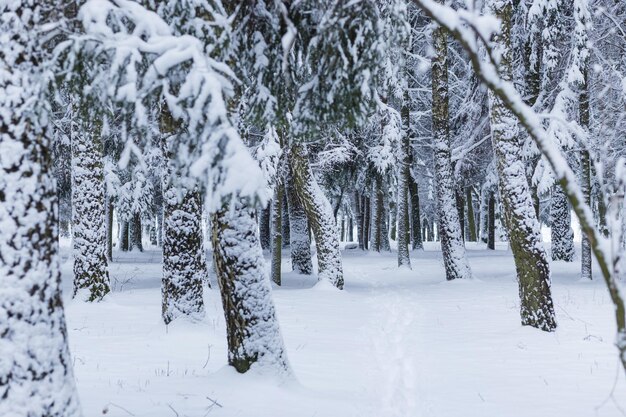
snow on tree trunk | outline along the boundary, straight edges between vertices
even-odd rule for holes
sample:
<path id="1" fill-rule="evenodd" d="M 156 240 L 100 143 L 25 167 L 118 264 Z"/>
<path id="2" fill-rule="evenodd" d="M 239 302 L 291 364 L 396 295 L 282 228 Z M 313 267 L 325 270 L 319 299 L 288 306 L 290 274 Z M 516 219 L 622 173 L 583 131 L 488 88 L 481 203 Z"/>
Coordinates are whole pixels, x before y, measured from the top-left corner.
<path id="1" fill-rule="evenodd" d="M 268 204 L 268 207 L 260 209 L 259 223 L 260 237 L 261 245 L 263 250 L 269 250 L 271 246 L 271 225 L 270 227 L 271 209 Z"/>
<path id="2" fill-rule="evenodd" d="M 554 187 L 552 194 L 550 210 L 551 226 L 551 244 L 552 260 L 562 260 L 571 263 L 574 259 L 574 252 L 573 231 L 571 227 L 571 220 L 569 204 L 566 196 L 559 184 Z"/>
<path id="3" fill-rule="evenodd" d="M 331 205 L 319 186 L 314 176 L 309 163 L 307 151 L 302 144 L 293 144 L 289 159 L 292 177 L 297 194 L 307 214 L 316 242 L 318 262 L 318 280 L 327 281 L 339 289 L 343 289 L 343 272 L 341 254 L 339 244 L 337 227 L 333 217 Z"/>
<path id="4" fill-rule="evenodd" d="M 448 75 L 447 48 L 447 33 L 443 28 L 439 27 L 433 31 L 433 42 L 436 53 L 431 62 L 432 76 L 432 119 L 434 146 L 435 168 L 435 180 L 438 224 L 439 234 L 447 280 L 466 278 L 472 278 L 471 270 L 466 255 L 456 203 L 456 194 L 452 168 L 449 132 Z"/>
<path id="5" fill-rule="evenodd" d="M 381 250 L 386 251 L 391 251 L 390 243 L 389 238 L 389 229 L 388 225 L 389 219 L 387 208 L 389 207 L 389 199 L 387 193 L 383 192 L 383 210 L 381 228 Z"/>
<path id="6" fill-rule="evenodd" d="M 422 250 L 423 248 L 422 232 L 420 216 L 420 211 L 419 190 L 417 181 L 411 177 L 410 187 L 409 190 L 411 201 L 411 222 L 412 250 Z"/>
<path id="7" fill-rule="evenodd" d="M 271 284 L 266 272 L 255 219 L 255 210 L 238 201 L 233 203 L 235 207 L 225 208 L 212 215 L 212 236 L 214 263 L 221 295 L 227 330 L 228 363 L 241 373 L 247 372 L 253 365 L 272 368 L 280 373 L 289 374 L 291 373 L 271 294 Z"/>
<path id="8" fill-rule="evenodd" d="M 57 417 L 77 417 L 82 415 L 75 386 L 67 340 L 67 333 L 61 292 L 58 252 L 58 202 L 51 159 L 51 146 L 46 125 L 48 118 L 44 84 L 46 80 L 40 65 L 48 60 L 49 46 L 42 43 L 36 36 L 49 40 L 47 29 L 57 27 L 56 5 L 49 1 L 29 2 L 12 1 L 0 3 L 0 28 L 5 52 L 0 63 L 0 145 L 3 151 L 0 157 L 0 409 L 0 416 Z"/>
<path id="9" fill-rule="evenodd" d="M 583 233 L 581 243 L 581 278 L 591 280 L 593 275 L 592 272 L 592 257 L 591 246 L 589 238 L 585 233 Z M 582 151 L 581 156 L 581 187 L 586 203 L 589 204 L 591 195 L 591 178 L 590 159 L 588 151 Z"/>
<path id="10" fill-rule="evenodd" d="M 313 273 L 313 268 L 311 254 L 311 244 L 308 229 L 308 222 L 304 208 L 299 200 L 293 182 L 293 180 L 289 174 L 286 183 L 286 191 L 288 202 L 290 229 L 290 242 L 292 269 L 297 273 L 309 275 Z"/>
<path id="11" fill-rule="evenodd" d="M 277 184 L 273 199 L 271 204 L 272 208 L 271 217 L 271 234 L 272 238 L 271 243 L 271 251 L 272 255 L 271 264 L 271 280 L 278 285 L 281 285 L 282 244 L 283 232 L 282 221 L 284 217 L 282 212 L 283 210 L 283 199 L 284 189 L 282 185 Z"/>
<path id="12" fill-rule="evenodd" d="M 202 283 L 208 276 L 202 230 L 202 205 L 200 193 L 197 189 L 190 189 L 180 184 L 174 173 L 175 169 L 172 157 L 170 138 L 164 136 L 162 144 L 164 159 L 162 180 L 163 200 L 163 271 L 161 292 L 162 296 L 162 317 L 166 325 L 182 315 L 194 320 L 202 319 L 205 314 Z M 176 131 L 176 125 L 168 110 L 161 109 L 161 131 L 165 136 Z"/>
<path id="13" fill-rule="evenodd" d="M 103 148 L 100 135 L 102 126 L 101 122 L 92 120 L 89 109 L 84 109 L 74 103 L 75 108 L 74 115 L 79 115 L 78 132 L 73 129 L 71 140 L 72 168 L 72 218 L 74 269 L 74 297 L 80 292 L 80 297 L 88 301 L 100 300 L 110 291 L 107 256 L 106 206 L 103 155 Z"/>
<path id="14" fill-rule="evenodd" d="M 397 240 L 398 248 L 398 266 L 411 268 L 410 257 L 409 253 L 410 237 L 409 202 L 410 168 L 410 154 L 411 150 L 410 143 L 408 95 L 408 90 L 405 94 L 404 103 L 401 109 L 401 114 L 403 129 L 402 137 L 398 144 L 397 157 L 398 164 L 397 173 L 397 215 L 398 227 L 397 232 L 398 236 Z"/>
<path id="15" fill-rule="evenodd" d="M 363 194 L 362 201 L 363 223 L 363 245 L 365 250 L 369 250 L 370 242 L 370 236 L 371 229 L 370 231 L 371 209 L 371 203 L 370 198 Z"/>
<path id="16" fill-rule="evenodd" d="M 556 327 L 554 309 L 551 293 L 550 273 L 547 257 L 541 242 L 540 227 L 536 214 L 525 173 L 525 167 L 522 159 L 520 138 L 517 119 L 499 98 L 490 90 L 489 96 L 492 142 L 497 163 L 501 201 L 505 215 L 505 222 L 516 266 L 520 298 L 521 321 L 523 325 L 529 325 L 545 331 L 553 331 Z M 510 0 L 494 0 L 491 4 L 492 11 L 502 22 L 501 34 L 496 35 L 494 42 L 501 54 L 500 67 L 501 77 L 509 82 L 512 78 L 512 51 L 510 38 L 511 33 L 513 6 Z"/>

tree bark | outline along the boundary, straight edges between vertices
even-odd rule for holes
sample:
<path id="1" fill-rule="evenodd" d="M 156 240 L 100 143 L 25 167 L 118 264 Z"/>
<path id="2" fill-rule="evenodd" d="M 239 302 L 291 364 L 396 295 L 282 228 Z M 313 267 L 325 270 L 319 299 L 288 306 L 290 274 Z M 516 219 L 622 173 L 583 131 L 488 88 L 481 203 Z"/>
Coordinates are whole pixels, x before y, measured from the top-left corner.
<path id="1" fill-rule="evenodd" d="M 271 294 L 271 284 L 264 267 L 264 261 L 255 216 L 255 210 L 247 206 L 242 201 L 236 201 L 233 207 L 226 207 L 216 212 L 212 217 L 212 235 L 214 263 L 221 295 L 227 331 L 228 363 L 241 373 L 247 372 L 254 364 L 275 369 L 284 374 L 291 374 L 286 352 L 280 331 Z"/>
<path id="2" fill-rule="evenodd" d="M 87 301 L 101 300 L 110 290 L 107 255 L 106 205 L 103 158 L 103 148 L 101 138 L 101 122 L 93 120 L 90 110 L 85 108 L 77 102 L 72 102 L 73 114 L 76 118 L 80 131 L 76 132 L 72 128 L 71 141 L 72 165 L 72 222 L 74 265 L 74 296 L 85 290 L 83 298 Z"/>
<path id="3" fill-rule="evenodd" d="M 435 54 L 431 61 L 432 77 L 432 121 L 434 141 L 435 163 L 435 179 L 439 234 L 447 280 L 466 278 L 471 278 L 472 274 L 466 255 L 463 240 L 458 208 L 456 204 L 455 186 L 453 176 L 449 132 L 448 70 L 447 51 L 447 33 L 443 28 L 439 27 L 433 31 L 433 39 Z"/>
<path id="4" fill-rule="evenodd" d="M 266 208 L 260 209 L 259 223 L 260 235 L 260 239 L 261 245 L 263 250 L 269 250 L 271 246 L 271 208 L 269 204 Z"/>
<path id="5" fill-rule="evenodd" d="M 5 2 L 0 8 L 3 14 L 0 24 L 4 51 L 0 68 L 1 90 L 0 97 L 0 147 L 4 155 L 0 159 L 0 298 L 0 342 L 2 354 L 0 361 L 0 416 L 56 417 L 78 417 L 82 415 L 75 385 L 67 339 L 67 331 L 63 307 L 59 266 L 58 219 L 58 203 L 51 154 L 50 132 L 47 123 L 49 116 L 46 105 L 48 70 L 43 63 L 50 62 L 49 45 L 43 43 L 49 38 L 49 29 L 58 25 L 60 18 L 56 2 L 48 1 L 13 3 L 14 9 Z M 106 263 L 104 244 L 101 253 Z"/>
<path id="6" fill-rule="evenodd" d="M 374 175 L 373 192 L 372 227 L 372 241 L 370 250 L 377 252 L 381 252 L 381 246 L 383 227 L 382 223 L 383 221 L 383 204 L 382 181 L 382 176 L 377 173 Z"/>
<path id="7" fill-rule="evenodd" d="M 106 227 L 106 231 L 107 249 L 106 254 L 108 262 L 112 262 L 113 235 L 113 223 L 114 205 L 110 197 L 107 197 L 107 211 L 106 216 L 107 220 Z"/>
<path id="8" fill-rule="evenodd" d="M 282 212 L 284 205 L 283 206 L 284 189 L 282 184 L 277 184 L 272 203 L 271 224 L 272 235 L 271 248 L 272 257 L 271 264 L 271 279 L 276 285 L 281 285 L 282 244 L 283 234 L 284 229 L 282 225 L 284 217 Z"/>
<path id="9" fill-rule="evenodd" d="M 288 205 L 290 224 L 291 258 L 293 271 L 302 274 L 309 275 L 313 273 L 313 269 L 311 253 L 311 243 L 308 231 L 308 222 L 305 210 L 298 198 L 294 182 L 290 175 L 287 175 L 286 184 L 286 193 L 289 201 Z"/>
<path id="10" fill-rule="evenodd" d="M 132 250 L 138 250 L 143 253 L 142 234 L 142 230 L 141 213 L 134 213 L 132 218 L 130 227 L 131 233 L 131 241 L 130 245 Z"/>
<path id="11" fill-rule="evenodd" d="M 355 191 L 352 198 L 352 203 L 354 210 L 356 218 L 357 230 L 357 236 L 359 249 L 365 250 L 364 241 L 363 221 L 362 198 L 360 194 L 356 191 Z"/>
<path id="12" fill-rule="evenodd" d="M 410 186 L 409 190 L 411 201 L 411 222 L 412 250 L 422 250 L 423 248 L 422 231 L 420 215 L 420 208 L 419 193 L 418 184 L 416 180 L 411 177 Z"/>
<path id="13" fill-rule="evenodd" d="M 574 261 L 574 252 L 573 231 L 571 227 L 571 218 L 569 204 L 566 195 L 558 184 L 553 189 L 550 209 L 551 225 L 551 244 L 552 260 L 558 261 L 559 260 L 570 262 Z"/>
<path id="14" fill-rule="evenodd" d="M 130 241 L 129 236 L 129 222 L 125 221 L 119 221 L 119 230 L 120 228 L 119 235 L 119 249 L 124 252 L 128 251 L 130 244 L 129 246 Z"/>
<path id="15" fill-rule="evenodd" d="M 291 167 L 291 173 L 298 196 L 307 214 L 316 242 L 318 262 L 318 280 L 327 281 L 339 289 L 343 289 L 344 281 L 341 254 L 339 244 L 337 227 L 332 214 L 332 209 L 328 200 L 321 190 L 310 168 L 307 151 L 302 144 L 294 143 L 292 146 L 289 160 Z"/>
<path id="16" fill-rule="evenodd" d="M 491 250 L 495 250 L 495 222 L 496 218 L 495 201 L 495 196 L 493 191 L 489 192 L 488 211 L 488 232 L 487 247 Z"/>
<path id="17" fill-rule="evenodd" d="M 521 321 L 523 325 L 529 325 L 544 331 L 554 331 L 556 323 L 550 285 L 550 273 L 546 254 L 541 243 L 540 226 L 537 218 L 525 173 L 525 168 L 521 154 L 520 135 L 517 128 L 518 123 L 516 118 L 500 99 L 490 90 L 489 94 L 492 140 L 498 170 L 501 201 L 504 207 L 505 221 L 516 266 L 520 297 Z M 511 0 L 498 0 L 491 3 L 493 13 L 502 21 L 502 32 L 495 37 L 495 44 L 501 51 L 500 71 L 502 78 L 508 81 L 512 80 L 512 64 L 511 33 L 513 6 Z"/>
<path id="18" fill-rule="evenodd" d="M 163 169 L 162 185 L 163 195 L 163 271 L 161 291 L 162 295 L 162 317 L 166 325 L 181 316 L 197 321 L 205 316 L 202 282 L 208 280 L 208 276 L 202 231 L 202 203 L 200 193 L 197 189 L 189 189 L 182 185 L 176 175 L 170 141 L 176 134 L 178 127 L 165 105 L 161 110 L 160 130 L 161 128 L 163 153 L 165 161 Z"/>
<path id="19" fill-rule="evenodd" d="M 466 189 L 467 214 L 468 226 L 468 241 L 473 242 L 477 242 L 477 234 L 473 202 L 472 193 L 472 188 L 468 186 Z"/>

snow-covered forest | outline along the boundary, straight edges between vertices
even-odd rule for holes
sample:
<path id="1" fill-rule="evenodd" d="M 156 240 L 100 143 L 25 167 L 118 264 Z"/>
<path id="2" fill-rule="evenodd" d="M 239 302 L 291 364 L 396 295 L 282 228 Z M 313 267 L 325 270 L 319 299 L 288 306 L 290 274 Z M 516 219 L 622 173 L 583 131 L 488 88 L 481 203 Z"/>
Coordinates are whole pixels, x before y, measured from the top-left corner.
<path id="1" fill-rule="evenodd" d="M 626 416 L 626 1 L 615 0 L 0 0 L 0 417 L 185 416 L 303 417 Z"/>

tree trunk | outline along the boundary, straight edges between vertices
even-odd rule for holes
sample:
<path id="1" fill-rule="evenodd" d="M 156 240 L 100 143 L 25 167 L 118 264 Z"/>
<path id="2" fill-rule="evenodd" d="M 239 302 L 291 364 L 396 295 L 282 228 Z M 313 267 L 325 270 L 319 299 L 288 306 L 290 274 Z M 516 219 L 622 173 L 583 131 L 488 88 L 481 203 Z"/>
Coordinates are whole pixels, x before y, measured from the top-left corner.
<path id="1" fill-rule="evenodd" d="M 422 250 L 423 246 L 420 210 L 419 191 L 417 181 L 411 177 L 410 187 L 409 189 L 411 201 L 411 218 L 412 250 Z"/>
<path id="2" fill-rule="evenodd" d="M 39 65 L 50 62 L 48 54 L 50 47 L 37 37 L 48 38 L 50 31 L 40 26 L 54 27 L 59 21 L 56 3 L 42 0 L 2 5 L 3 18 L 0 22 L 4 50 L 1 67 L 0 120 L 0 148 L 3 154 L 0 158 L 0 348 L 0 416 L 55 417 L 80 417 L 81 413 L 67 341 L 67 332 L 60 284 L 58 228 L 58 202 L 51 158 L 50 132 L 46 126 L 48 117 L 46 105 L 48 89 L 44 83 L 49 79 Z M 95 296 L 104 295 L 104 274 Z M 106 266 L 103 229 L 101 254 Z M 100 226 L 104 226 L 104 209 Z M 97 267 L 96 274 L 103 270 Z"/>
<path id="3" fill-rule="evenodd" d="M 163 207 L 161 207 L 157 215 L 157 246 L 162 248 L 163 244 Z"/>
<path id="4" fill-rule="evenodd" d="M 348 217 L 347 234 L 347 241 L 352 242 L 354 241 L 354 232 L 353 217 L 351 216 Z"/>
<path id="5" fill-rule="evenodd" d="M 143 253 L 142 234 L 142 230 L 141 213 L 134 213 L 131 222 L 131 228 L 130 226 L 131 234 L 131 250 L 138 250 Z"/>
<path id="6" fill-rule="evenodd" d="M 259 224 L 260 235 L 260 239 L 261 245 L 263 250 L 269 250 L 271 246 L 271 208 L 269 204 L 266 208 L 260 209 Z"/>
<path id="7" fill-rule="evenodd" d="M 370 206 L 371 208 L 370 199 L 366 196 L 364 194 L 363 198 L 363 209 L 362 207 L 363 214 L 363 231 L 364 249 L 369 251 L 370 241 L 369 243 L 370 233 Z"/>
<path id="8" fill-rule="evenodd" d="M 72 218 L 74 269 L 74 285 L 73 296 L 77 295 L 79 291 L 84 293 L 80 297 L 88 301 L 100 300 L 110 291 L 107 255 L 107 248 L 106 207 L 103 156 L 103 148 L 101 140 L 101 122 L 92 120 L 89 110 L 74 102 L 72 106 L 74 115 L 78 117 L 78 133 L 72 128 L 71 141 L 72 165 Z"/>
<path id="9" fill-rule="evenodd" d="M 465 201 L 461 190 L 457 188 L 456 193 L 456 205 L 458 212 L 459 219 L 460 225 L 461 237 L 464 242 L 466 238 L 466 219 L 464 207 L 465 207 Z"/>
<path id="10" fill-rule="evenodd" d="M 467 214 L 468 226 L 468 241 L 473 242 L 477 242 L 477 235 L 475 217 L 473 202 L 472 193 L 472 188 L 468 186 L 466 189 Z"/>
<path id="11" fill-rule="evenodd" d="M 342 263 L 338 237 L 337 227 L 332 215 L 332 209 L 328 200 L 319 187 L 310 167 L 307 152 L 303 145 L 297 143 L 292 145 L 290 156 L 291 173 L 298 196 L 307 214 L 316 242 L 318 262 L 318 280 L 327 281 L 339 289 L 343 289 L 344 284 Z"/>
<path id="12" fill-rule="evenodd" d="M 310 275 L 313 271 L 311 252 L 311 243 L 308 231 L 308 222 L 305 210 L 298 198 L 296 190 L 294 188 L 295 184 L 290 175 L 287 175 L 286 184 L 286 193 L 289 201 L 288 204 L 290 224 L 291 258 L 293 271 L 302 274 Z"/>
<path id="13" fill-rule="evenodd" d="M 200 193 L 197 189 L 189 189 L 182 186 L 176 177 L 170 141 L 177 132 L 177 124 L 165 106 L 161 110 L 160 128 L 161 128 L 163 153 L 165 161 L 162 180 L 163 202 L 163 271 L 161 292 L 162 296 L 162 317 L 166 325 L 182 315 L 196 321 L 203 318 L 205 314 L 202 283 L 208 278 L 202 230 L 202 205 Z"/>
<path id="14" fill-rule="evenodd" d="M 449 132 L 448 72 L 447 49 L 447 33 L 443 28 L 439 27 L 433 31 L 433 41 L 436 55 L 432 59 L 431 65 L 432 73 L 432 121 L 434 141 L 435 163 L 435 179 L 439 234 L 447 280 L 466 278 L 471 278 L 472 274 L 466 256 L 456 199 L 451 158 Z"/>
<path id="15" fill-rule="evenodd" d="M 489 94 L 492 140 L 498 170 L 500 194 L 505 214 L 505 221 L 516 266 L 520 297 L 521 321 L 523 325 L 529 325 L 545 331 L 553 331 L 556 327 L 553 302 L 551 296 L 549 267 L 546 254 L 541 243 L 540 226 L 534 208 L 525 173 L 525 167 L 522 159 L 520 139 L 517 119 L 498 97 L 490 90 Z M 495 37 L 495 43 L 501 50 L 500 71 L 502 78 L 508 81 L 512 80 L 512 53 L 510 37 L 511 33 L 513 6 L 511 0 L 498 0 L 491 3 L 492 10 L 502 23 L 502 32 Z"/>
<path id="16" fill-rule="evenodd" d="M 356 216 L 357 230 L 357 236 L 359 249 L 365 250 L 364 241 L 363 218 L 362 202 L 362 198 L 360 194 L 355 190 L 352 200 L 352 204 L 354 208 L 354 212 Z"/>
<path id="17" fill-rule="evenodd" d="M 495 250 L 495 226 L 496 222 L 495 197 L 494 193 L 489 191 L 488 212 L 488 234 L 487 245 L 488 249 Z"/>
<path id="18" fill-rule="evenodd" d="M 107 198 L 107 208 L 106 219 L 107 217 L 106 224 L 106 230 L 107 250 L 106 254 L 108 262 L 112 262 L 113 235 L 113 222 L 114 206 L 111 198 Z"/>
<path id="19" fill-rule="evenodd" d="M 281 285 L 282 244 L 283 234 L 284 229 L 282 225 L 284 217 L 282 212 L 284 207 L 283 203 L 284 191 L 283 185 L 279 184 L 276 188 L 272 202 L 271 225 L 272 234 L 271 249 L 272 258 L 271 263 L 271 279 L 276 285 Z"/>
<path id="20" fill-rule="evenodd" d="M 585 150 L 581 152 L 581 189 L 586 203 L 589 204 L 591 197 L 591 173 L 589 152 Z M 591 280 L 592 278 L 592 260 L 591 245 L 588 236 L 583 232 L 581 244 L 581 278 Z"/>
<path id="21" fill-rule="evenodd" d="M 381 227 L 381 251 L 391 251 L 390 243 L 389 238 L 389 224 L 388 226 L 389 218 L 388 210 L 389 204 L 388 193 L 384 191 L 386 190 L 386 186 L 383 191 L 383 209 Z"/>
<path id="22" fill-rule="evenodd" d="M 411 180 L 410 175 L 410 162 L 411 148 L 410 141 L 409 104 L 408 90 L 405 90 L 404 102 L 401 111 L 402 124 L 404 130 L 397 154 L 398 166 L 398 172 L 397 176 L 398 180 L 398 206 L 397 204 L 398 234 L 398 266 L 411 268 L 409 250 L 410 240 L 409 199 L 409 188 Z"/>
<path id="23" fill-rule="evenodd" d="M 264 261 L 255 218 L 255 210 L 238 201 L 233 206 L 220 210 L 212 216 L 212 236 L 214 263 L 221 295 L 227 331 L 228 361 L 238 372 L 245 373 L 255 364 L 264 367 L 271 367 L 284 374 L 291 374 L 286 352 L 280 331 L 271 294 L 271 286 L 269 278 L 264 267 Z"/>
<path id="24" fill-rule="evenodd" d="M 574 252 L 573 231 L 571 227 L 571 218 L 569 204 L 566 195 L 557 183 L 553 190 L 550 209 L 551 225 L 551 244 L 552 260 L 562 260 L 571 263 L 574 259 Z"/>
<path id="25" fill-rule="evenodd" d="M 285 194 L 283 190 L 283 198 L 282 203 L 283 201 L 281 212 L 282 217 L 281 222 L 282 238 L 281 242 L 282 246 L 286 248 L 290 246 L 290 225 L 288 211 L 288 202 Z"/>
<path id="26" fill-rule="evenodd" d="M 381 245 L 383 228 L 382 224 L 383 220 L 383 203 L 382 180 L 382 176 L 376 172 L 373 185 L 373 193 L 372 224 L 372 241 L 370 250 L 380 252 L 381 250 Z"/>
<path id="27" fill-rule="evenodd" d="M 129 250 L 130 244 L 129 246 L 130 241 L 129 234 L 129 222 L 125 221 L 120 221 L 119 224 L 119 248 L 120 250 L 125 252 Z"/>

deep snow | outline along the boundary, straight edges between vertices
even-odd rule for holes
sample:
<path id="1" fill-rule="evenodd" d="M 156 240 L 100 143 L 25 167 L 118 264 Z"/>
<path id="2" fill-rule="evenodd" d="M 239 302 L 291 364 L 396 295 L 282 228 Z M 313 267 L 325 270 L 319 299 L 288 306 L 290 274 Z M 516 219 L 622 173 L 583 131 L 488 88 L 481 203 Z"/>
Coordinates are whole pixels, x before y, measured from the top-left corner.
<path id="1" fill-rule="evenodd" d="M 72 266 L 64 247 L 63 277 L 70 345 L 79 392 L 85 415 L 166 417 L 187 416 L 299 417 L 354 416 L 429 416 L 438 417 L 475 416 L 620 416 L 626 408 L 626 385 L 613 344 L 615 327 L 609 297 L 601 281 L 580 282 L 578 264 L 553 263 L 553 292 L 559 328 L 551 334 L 520 326 L 513 259 L 505 244 L 492 253 L 479 244 L 468 244 L 468 253 L 475 281 L 446 282 L 438 243 L 426 243 L 426 252 L 411 252 L 413 270 L 396 268 L 396 253 L 376 254 L 344 249 L 345 291 L 316 286 L 316 278 L 285 273 L 282 288 L 274 288 L 273 295 L 289 358 L 298 381 L 279 381 L 262 375 L 240 375 L 226 366 L 225 328 L 217 285 L 205 292 L 207 318 L 199 324 L 178 320 L 166 328 L 160 317 L 161 253 L 151 250 L 141 253 L 115 253 L 110 270 L 113 291 L 100 303 L 90 304 L 70 299 Z M 292 270 L 287 252 L 282 271 Z"/>

